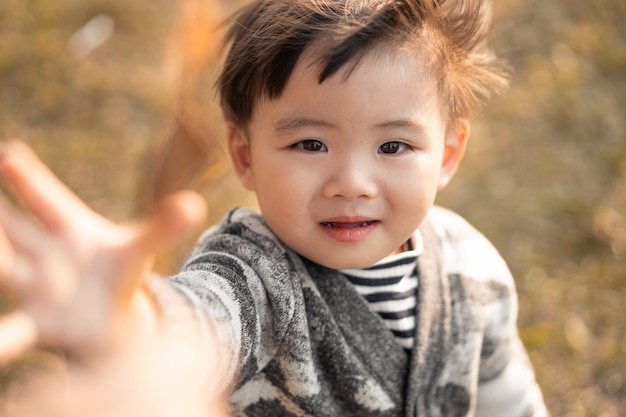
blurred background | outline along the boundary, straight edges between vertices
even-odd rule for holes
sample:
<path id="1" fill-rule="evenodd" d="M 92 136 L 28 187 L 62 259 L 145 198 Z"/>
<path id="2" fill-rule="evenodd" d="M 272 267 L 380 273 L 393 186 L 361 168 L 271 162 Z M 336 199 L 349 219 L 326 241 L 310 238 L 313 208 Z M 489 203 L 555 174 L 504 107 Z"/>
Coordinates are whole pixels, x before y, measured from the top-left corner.
<path id="1" fill-rule="evenodd" d="M 535 0 L 497 0 L 495 6 L 493 48 L 514 67 L 511 87 L 507 94 L 495 98 L 475 121 L 467 156 L 454 182 L 439 196 L 439 203 L 458 211 L 494 242 L 511 266 L 520 294 L 520 329 L 553 417 L 626 416 L 626 272 L 626 0 L 543 1 Z M 212 86 L 218 61 L 219 37 L 214 28 L 240 1 L 161 0 L 1 0 L 0 5 L 0 139 L 21 138 L 35 148 L 44 161 L 95 210 L 119 222 L 147 212 L 159 197 L 174 189 L 190 186 L 201 190 L 211 204 L 210 222 L 215 222 L 232 205 L 253 205 L 255 200 L 236 183 L 224 156 L 221 120 Z M 172 272 L 193 241 L 162 255 L 157 266 L 162 273 Z M 34 353 L 16 365 L 0 369 L 0 386 L 38 362 Z M 0 310 L 12 308 L 9 297 L 0 295 Z"/>

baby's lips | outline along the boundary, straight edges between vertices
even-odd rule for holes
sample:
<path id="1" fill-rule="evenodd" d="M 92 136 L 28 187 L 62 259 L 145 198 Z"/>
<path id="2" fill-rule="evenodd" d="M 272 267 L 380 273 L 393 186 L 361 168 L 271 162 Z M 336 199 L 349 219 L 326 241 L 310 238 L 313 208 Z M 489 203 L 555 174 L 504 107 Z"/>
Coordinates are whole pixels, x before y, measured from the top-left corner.
<path id="1" fill-rule="evenodd" d="M 366 227 L 378 222 L 374 220 L 370 220 L 368 221 L 346 222 L 339 222 L 335 221 L 329 222 L 322 222 L 321 225 L 327 227 L 331 228 L 344 229 L 352 229 L 362 227 Z"/>

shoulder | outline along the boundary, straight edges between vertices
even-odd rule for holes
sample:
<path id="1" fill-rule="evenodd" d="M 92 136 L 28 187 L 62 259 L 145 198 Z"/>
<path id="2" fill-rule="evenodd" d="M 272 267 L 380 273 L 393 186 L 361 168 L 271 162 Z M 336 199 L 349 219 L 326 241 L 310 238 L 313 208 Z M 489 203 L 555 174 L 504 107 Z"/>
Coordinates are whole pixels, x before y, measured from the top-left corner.
<path id="1" fill-rule="evenodd" d="M 435 206 L 430 211 L 425 221 L 429 223 L 437 237 L 440 245 L 443 272 L 448 275 L 459 274 L 477 281 L 499 281 L 508 285 L 512 285 L 512 278 L 506 263 L 492 243 L 480 232 L 460 215 L 443 207 Z"/>
<path id="2" fill-rule="evenodd" d="M 266 224 L 262 216 L 248 208 L 235 208 L 227 213 L 220 222 L 205 232 L 187 257 L 176 279 L 189 281 L 192 285 L 199 281 L 204 286 L 219 287 L 229 294 L 239 294 L 240 299 L 249 301 L 259 296 L 264 299 L 253 303 L 256 306 L 265 305 L 268 300 L 281 299 L 273 304 L 279 303 L 289 312 L 292 308 L 294 294 L 299 292 L 298 288 L 307 275 L 307 271 L 297 256 L 276 237 Z"/>
<path id="3" fill-rule="evenodd" d="M 237 207 L 227 212 L 223 217 L 219 223 L 209 229 L 204 233 L 203 238 L 207 239 L 217 235 L 223 234 L 237 236 L 241 236 L 249 239 L 268 240 L 276 245 L 280 244 L 278 239 L 269 228 L 262 215 L 251 209 L 246 207 Z"/>
<path id="4" fill-rule="evenodd" d="M 288 250 L 274 234 L 267 225 L 263 217 L 251 209 L 243 207 L 239 207 L 231 210 L 224 215 L 220 222 L 211 227 L 203 233 L 195 246 L 188 255 L 186 263 L 209 252 L 219 252 L 243 255 L 258 256 L 259 252 L 267 256 L 283 256 Z"/>

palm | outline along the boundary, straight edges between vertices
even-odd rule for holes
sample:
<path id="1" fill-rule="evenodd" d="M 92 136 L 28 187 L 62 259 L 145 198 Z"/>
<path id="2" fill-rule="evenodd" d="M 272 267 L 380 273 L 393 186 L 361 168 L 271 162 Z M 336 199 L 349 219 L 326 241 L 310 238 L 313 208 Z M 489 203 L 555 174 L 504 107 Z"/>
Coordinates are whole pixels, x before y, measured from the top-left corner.
<path id="1" fill-rule="evenodd" d="M 21 322 L 35 330 L 40 340 L 81 352 L 106 348 L 109 344 L 133 331 L 133 311 L 137 309 L 142 281 L 149 272 L 155 252 L 171 239 L 201 220 L 205 212 L 202 201 L 193 193 L 180 193 L 167 199 L 151 218 L 125 225 L 117 225 L 94 213 L 54 176 L 24 144 L 15 143 L 8 146 L 3 153 L 0 168 L 11 190 L 33 216 L 26 217 L 5 203 L 0 204 L 0 224 L 5 231 L 0 243 L 0 282 L 17 295 L 20 305 L 15 317 L 20 317 Z M 16 337 L 14 343 L 28 344 Z M 0 358 L 4 354 L 0 342 Z"/>

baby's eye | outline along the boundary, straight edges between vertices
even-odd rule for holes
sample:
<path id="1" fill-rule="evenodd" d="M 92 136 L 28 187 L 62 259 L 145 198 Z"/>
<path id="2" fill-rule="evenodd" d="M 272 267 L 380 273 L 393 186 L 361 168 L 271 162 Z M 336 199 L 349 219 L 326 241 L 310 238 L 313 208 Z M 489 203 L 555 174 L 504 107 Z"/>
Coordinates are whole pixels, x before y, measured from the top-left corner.
<path id="1" fill-rule="evenodd" d="M 308 152 L 323 152 L 327 150 L 326 146 L 321 142 L 317 140 L 311 139 L 307 139 L 296 143 L 291 148 L 296 149 L 302 150 Z"/>
<path id="2" fill-rule="evenodd" d="M 405 143 L 397 141 L 392 141 L 382 144 L 379 148 L 379 153 L 388 154 L 394 154 L 411 149 L 410 146 Z"/>

